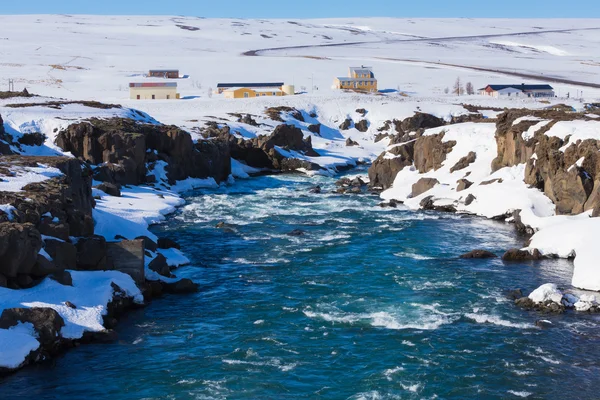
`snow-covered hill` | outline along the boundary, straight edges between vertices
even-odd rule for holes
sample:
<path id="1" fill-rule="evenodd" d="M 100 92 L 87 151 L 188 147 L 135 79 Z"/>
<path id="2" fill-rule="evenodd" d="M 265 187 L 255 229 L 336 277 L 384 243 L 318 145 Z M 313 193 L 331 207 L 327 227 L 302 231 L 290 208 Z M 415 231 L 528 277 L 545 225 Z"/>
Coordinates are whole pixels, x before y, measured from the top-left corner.
<path id="1" fill-rule="evenodd" d="M 346 75 L 348 65 L 367 64 L 374 67 L 382 89 L 395 89 L 421 96 L 439 96 L 459 76 L 465 81 L 472 81 L 476 88 L 491 83 L 519 83 L 524 79 L 491 72 L 469 70 L 460 66 L 536 75 L 542 81 L 547 77 L 598 84 L 600 33 L 598 20 L 395 19 L 387 18 L 368 18 L 313 20 L 268 20 L 206 19 L 193 17 L 125 16 L 34 15 L 30 16 L 0 16 L 0 85 L 7 85 L 6 78 L 14 79 L 18 90 L 26 86 L 30 91 L 44 95 L 116 102 L 128 98 L 128 82 L 139 80 L 150 68 L 177 68 L 189 78 L 178 81 L 182 96 L 196 99 L 208 97 L 208 89 L 223 81 L 284 81 L 318 94 L 330 94 L 333 77 Z M 558 94 L 575 96 L 582 89 L 585 96 L 600 96 L 599 90 L 556 83 Z M 280 49 L 252 53 L 260 56 L 245 56 L 241 54 L 264 49 Z"/>

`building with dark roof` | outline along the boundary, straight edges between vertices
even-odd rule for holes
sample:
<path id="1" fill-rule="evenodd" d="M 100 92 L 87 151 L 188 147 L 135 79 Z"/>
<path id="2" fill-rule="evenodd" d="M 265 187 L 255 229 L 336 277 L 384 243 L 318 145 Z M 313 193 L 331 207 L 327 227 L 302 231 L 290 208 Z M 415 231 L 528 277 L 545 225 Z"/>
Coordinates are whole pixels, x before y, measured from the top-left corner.
<path id="1" fill-rule="evenodd" d="M 154 70 L 150 70 L 148 75 L 146 76 L 150 77 L 163 78 L 176 79 L 180 77 L 179 72 L 179 70 L 175 69 L 156 69 Z"/>
<path id="2" fill-rule="evenodd" d="M 245 88 L 252 89 L 265 88 L 280 89 L 284 86 L 284 82 L 262 82 L 264 83 L 256 82 L 248 82 L 244 83 L 217 83 L 217 93 L 220 94 L 227 90 L 235 88 Z"/>
<path id="3" fill-rule="evenodd" d="M 480 94 L 490 96 L 495 98 L 514 97 L 532 97 L 536 98 L 551 97 L 555 97 L 555 93 L 553 87 L 547 84 L 507 84 L 505 85 L 488 85 L 484 88 L 478 90 Z"/>

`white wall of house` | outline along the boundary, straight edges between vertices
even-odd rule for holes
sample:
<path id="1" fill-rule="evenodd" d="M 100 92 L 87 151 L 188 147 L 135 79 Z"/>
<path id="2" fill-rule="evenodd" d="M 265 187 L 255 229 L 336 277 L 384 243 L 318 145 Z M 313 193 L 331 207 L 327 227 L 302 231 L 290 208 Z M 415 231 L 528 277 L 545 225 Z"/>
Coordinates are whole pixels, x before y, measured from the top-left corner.
<path id="1" fill-rule="evenodd" d="M 130 87 L 130 99 L 149 100 L 153 99 L 160 100 L 173 99 L 177 99 L 177 87 Z"/>
<path id="2" fill-rule="evenodd" d="M 521 90 L 513 88 L 507 88 L 492 92 L 494 93 L 496 98 L 501 97 L 501 98 L 508 97 L 526 97 L 526 96 Z"/>

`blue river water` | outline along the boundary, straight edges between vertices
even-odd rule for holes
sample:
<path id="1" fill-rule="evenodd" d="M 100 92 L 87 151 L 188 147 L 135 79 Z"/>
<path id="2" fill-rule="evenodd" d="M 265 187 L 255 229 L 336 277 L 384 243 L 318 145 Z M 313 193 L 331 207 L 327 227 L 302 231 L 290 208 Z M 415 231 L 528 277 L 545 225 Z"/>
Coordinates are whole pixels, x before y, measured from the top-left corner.
<path id="1" fill-rule="evenodd" d="M 505 296 L 509 289 L 520 288 L 527 293 L 547 281 L 568 287 L 573 264 L 560 260 L 508 265 L 499 260 L 460 260 L 456 256 L 479 247 L 499 253 L 523 244 L 511 225 L 469 217 L 379 208 L 377 195 L 333 195 L 334 178 L 281 175 L 255 178 L 217 189 L 190 193 L 188 204 L 153 231 L 176 239 L 193 263 L 177 272 L 201 283 L 201 293 L 185 296 L 167 296 L 121 319 L 118 343 L 83 345 L 49 363 L 31 367 L 0 381 L 0 399 L 59 399 L 511 399 L 599 398 L 596 388 L 600 382 L 600 341 L 598 316 L 570 314 L 545 316 L 516 308 Z M 535 327 L 536 319 L 547 318 L 555 325 L 547 330 Z M 309 188 L 317 183 L 323 186 L 323 194 L 309 194 Z M 231 224 L 228 229 L 215 229 L 217 222 Z M 296 228 L 306 232 L 301 236 L 287 235 Z"/>

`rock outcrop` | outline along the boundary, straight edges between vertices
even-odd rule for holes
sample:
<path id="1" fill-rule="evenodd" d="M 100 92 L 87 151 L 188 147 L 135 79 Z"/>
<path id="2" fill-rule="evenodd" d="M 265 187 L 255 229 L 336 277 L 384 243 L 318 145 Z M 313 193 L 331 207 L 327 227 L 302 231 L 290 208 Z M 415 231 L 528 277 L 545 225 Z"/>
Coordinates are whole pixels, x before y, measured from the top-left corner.
<path id="1" fill-rule="evenodd" d="M 555 203 L 557 213 L 569 215 L 591 210 L 600 205 L 600 141 L 593 139 L 583 140 L 573 144 L 568 137 L 564 139 L 545 135 L 559 121 L 592 120 L 584 114 L 554 110 L 509 110 L 498 117 L 496 136 L 498 155 L 492 164 L 492 169 L 496 170 L 503 167 L 526 163 L 525 183 L 541 190 Z M 547 122 L 532 132 L 541 119 Z M 519 122 L 517 118 L 532 115 L 534 120 L 525 118 Z"/>
<path id="2" fill-rule="evenodd" d="M 102 165 L 95 169 L 94 177 L 98 180 L 120 184 L 135 184 L 146 183 L 148 172 L 145 165 L 161 160 L 167 162 L 166 171 L 170 183 L 190 177 L 197 178 L 213 178 L 218 182 L 225 181 L 230 174 L 229 149 L 226 143 L 204 139 L 195 143 L 188 133 L 174 126 L 139 123 L 130 119 L 115 118 L 106 120 L 95 119 L 71 125 L 57 135 L 56 143 L 60 148 L 93 165 Z"/>

